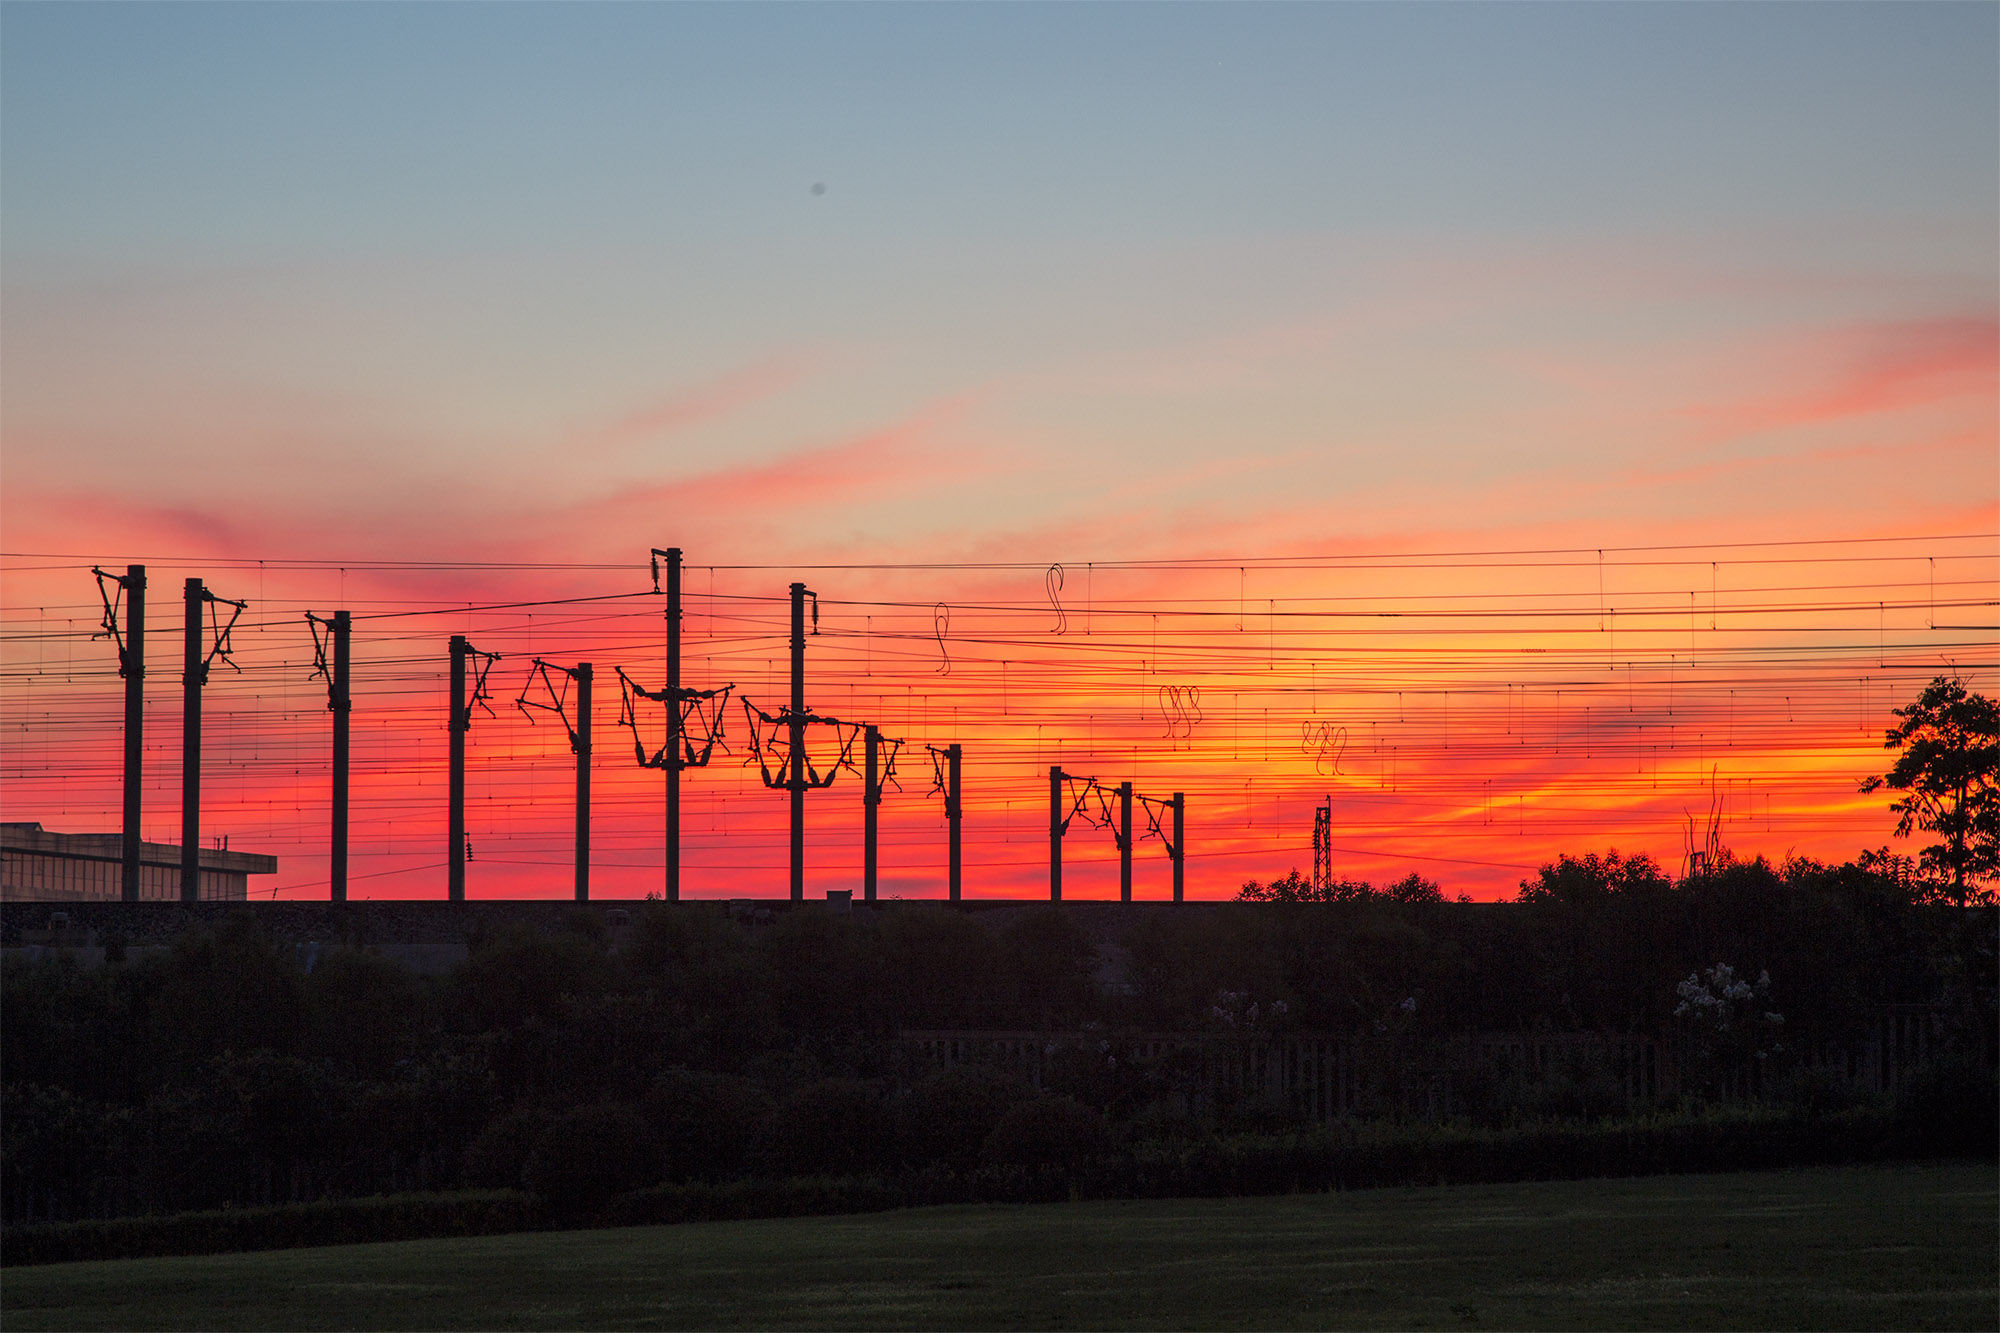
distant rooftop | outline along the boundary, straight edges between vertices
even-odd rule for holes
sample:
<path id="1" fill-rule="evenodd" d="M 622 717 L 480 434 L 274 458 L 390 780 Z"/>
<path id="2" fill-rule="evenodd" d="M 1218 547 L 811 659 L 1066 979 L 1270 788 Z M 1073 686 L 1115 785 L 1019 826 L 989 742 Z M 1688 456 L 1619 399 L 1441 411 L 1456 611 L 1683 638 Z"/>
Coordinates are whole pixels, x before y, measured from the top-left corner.
<path id="1" fill-rule="evenodd" d="M 69 901 L 116 899 L 120 896 L 124 838 L 118 833 L 66 834 L 48 831 L 37 821 L 0 822 L 0 901 Z M 245 899 L 249 874 L 275 874 L 279 864 L 274 856 L 204 847 L 199 854 L 202 899 Z M 178 845 L 142 841 L 139 846 L 141 899 L 164 900 L 178 899 L 182 848 Z"/>

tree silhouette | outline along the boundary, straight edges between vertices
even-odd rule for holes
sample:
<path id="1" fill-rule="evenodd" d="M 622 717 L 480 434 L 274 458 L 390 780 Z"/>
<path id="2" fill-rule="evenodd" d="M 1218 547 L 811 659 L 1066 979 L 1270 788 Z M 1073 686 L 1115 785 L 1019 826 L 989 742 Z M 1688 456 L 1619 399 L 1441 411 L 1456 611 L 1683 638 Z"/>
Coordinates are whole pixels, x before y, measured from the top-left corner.
<path id="1" fill-rule="evenodd" d="M 1901 721 L 1886 732 L 1885 747 L 1903 751 L 1889 773 L 1863 782 L 1861 791 L 1872 792 L 1885 786 L 1906 793 L 1889 806 L 1899 815 L 1896 836 L 1908 837 L 1913 828 L 1941 834 L 1944 840 L 1921 849 L 1920 864 L 1925 870 L 1949 878 L 1951 897 L 1962 906 L 1967 900 L 1967 879 L 1986 879 L 2000 872 L 2000 767 L 2000 710 L 1992 699 L 1967 691 L 1961 679 L 1936 677 L 1913 704 L 1893 711 Z"/>

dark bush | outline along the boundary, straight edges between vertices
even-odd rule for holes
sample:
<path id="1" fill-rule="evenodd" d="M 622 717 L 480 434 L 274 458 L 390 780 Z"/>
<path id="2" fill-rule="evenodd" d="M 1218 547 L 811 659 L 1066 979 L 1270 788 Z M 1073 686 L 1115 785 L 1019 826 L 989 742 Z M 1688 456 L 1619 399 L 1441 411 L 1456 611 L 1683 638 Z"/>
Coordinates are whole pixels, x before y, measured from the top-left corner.
<path id="1" fill-rule="evenodd" d="M 657 1183 L 659 1173 L 650 1135 L 636 1109 L 624 1103 L 605 1102 L 560 1113 L 543 1124 L 523 1165 L 522 1178 L 527 1189 L 563 1218 L 586 1216 L 616 1195 Z"/>
<path id="2" fill-rule="evenodd" d="M 915 1083 L 896 1103 L 896 1119 L 900 1161 L 906 1166 L 935 1162 L 961 1169 L 972 1167 L 979 1160 L 984 1142 L 1014 1105 L 1035 1096 L 1032 1088 L 1019 1075 L 990 1065 L 967 1064 L 934 1071 Z"/>
<path id="3" fill-rule="evenodd" d="M 398 1060 L 414 1054 L 426 1020 L 423 988 L 409 971 L 391 959 L 348 949 L 336 949 L 321 957 L 304 982 L 307 1017 L 303 1054 L 328 1062 L 355 1076 L 381 1078 L 389 1076 Z"/>
<path id="4" fill-rule="evenodd" d="M 1069 1097 L 1043 1097 L 1016 1104 L 1007 1110 L 982 1145 L 981 1158 L 994 1165 L 1061 1172 L 1073 1176 L 1103 1156 L 1109 1143 L 1103 1114 Z"/>
<path id="5" fill-rule="evenodd" d="M 379 957 L 334 947 L 311 970 L 262 926 L 358 940 L 394 940 L 360 904 L 332 932 L 288 906 L 180 913 L 171 950 L 151 908 L 127 919 L 139 941 L 123 963 L 9 960 L 0 979 L 0 1206 L 10 1224 L 522 1183 L 539 1149 L 538 1183 L 575 1216 L 638 1185 L 879 1174 L 910 1197 L 1029 1197 L 1126 1188 L 1112 1144 L 1207 1153 L 1189 1185 L 1421 1174 L 1720 1166 L 1825 1151 L 1991 1152 L 1995 1123 L 1994 912 L 1927 905 L 1893 866 L 1736 863 L 1672 885 L 1646 860 L 1613 856 L 1561 860 L 1511 904 L 1389 900 L 1133 908 L 888 904 L 852 912 L 647 904 L 613 944 L 597 912 L 495 904 L 452 917 L 478 927 L 469 963 L 445 979 L 422 979 Z M 1722 961 L 1770 985 L 1754 1012 L 1782 1041 L 1735 1050 L 1674 1014 L 1679 982 Z M 1293 1067 L 1306 1079 L 1337 1068 L 1340 1112 L 1397 1123 L 1382 1140 L 1307 1126 L 1286 1107 L 1245 1102 Z M 1660 1128 L 1625 1086 L 1642 1075 L 1656 1105 L 1705 1088 L 1723 1109 L 1761 1106 L 1778 1117 L 1749 1128 Z M 1808 1057 L 1853 1067 L 1885 1039 L 1883 1058 L 1898 1068 L 1917 1050 L 1965 1052 L 1922 1069 L 1892 1101 L 1834 1074 L 1801 1074 L 1786 1063 Z M 1040 1091 L 991 1071 L 933 1069 L 938 1047 L 898 1039 L 899 1026 L 986 1028 L 958 1053 L 1010 1052 Z M 1016 1105 L 1038 1096 L 1100 1113 L 1079 1131 L 1103 1150 L 1065 1158 L 1054 1130 L 1033 1139 Z M 551 1122 L 608 1101 L 637 1115 L 591 1153 L 549 1131 Z M 1541 1122 L 1614 1117 L 1627 1138 L 1508 1138 Z M 1425 1140 L 1417 1126 L 1456 1115 L 1499 1137 Z M 1595 1044 L 1616 1055 L 1566 1066 L 1545 1056 Z M 1479 1050 L 1533 1049 L 1515 1069 Z M 1327 1041 L 1310 1067 L 1292 1038 Z"/>
<path id="6" fill-rule="evenodd" d="M 1088 1014 L 1096 1000 L 1093 978 L 1097 955 L 1095 944 L 1073 917 L 1050 905 L 1023 910 L 1000 931 L 999 974 L 990 981 L 1006 1002 L 1006 1015 L 1013 1024 L 1059 1028 Z"/>
<path id="7" fill-rule="evenodd" d="M 870 1081 L 853 1078 L 826 1078 L 807 1083 L 794 1090 L 780 1105 L 765 1152 L 779 1175 L 855 1174 L 887 1161 L 894 1144 L 894 1124 L 883 1089 Z"/>
<path id="8" fill-rule="evenodd" d="M 917 1028 L 973 1028 L 993 1025 L 1005 1012 L 1008 998 L 994 985 L 1001 950 L 992 932 L 979 918 L 960 910 L 926 904 L 912 904 L 885 915 L 880 926 L 879 966 L 883 969 L 887 1014 L 897 1026 Z"/>
<path id="9" fill-rule="evenodd" d="M 932 1201 L 913 1197 L 907 1186 L 876 1176 L 818 1176 L 659 1185 L 613 1199 L 594 1219 L 601 1226 L 653 1225 L 682 1222 L 824 1215 L 878 1211 Z"/>
<path id="10" fill-rule="evenodd" d="M 1164 1098 L 1148 1102 L 1139 1107 L 1125 1120 L 1122 1131 L 1125 1140 L 1132 1143 L 1160 1141 L 1189 1141 L 1201 1137 L 1207 1128 L 1202 1119 L 1190 1111 L 1180 1098 Z"/>
<path id="11" fill-rule="evenodd" d="M 1223 1128 L 1228 1132 L 1240 1134 L 1273 1134 L 1282 1132 L 1294 1125 L 1294 1118 L 1289 1109 L 1277 1098 L 1260 1092 L 1234 1100 L 1228 1105 L 1222 1115 Z"/>
<path id="12" fill-rule="evenodd" d="M 614 1225 L 855 1212 L 960 1200 L 1025 1201 L 1081 1197 L 1187 1197 L 1757 1169 L 1873 1160 L 1909 1154 L 1886 1108 L 1863 1107 L 1809 1119 L 1750 1109 L 1650 1117 L 1614 1123 L 1548 1122 L 1497 1129 L 1353 1122 L 1282 1134 L 1148 1139 L 1113 1153 L 1103 1139 L 1102 1122 L 1090 1108 L 1058 1098 L 1041 1098 L 1014 1107 L 988 1137 L 985 1164 L 967 1173 L 911 1171 L 662 1184 L 609 1194 L 586 1206 L 580 1195 L 557 1215 L 540 1199 L 515 1191 L 361 1199 L 161 1217 L 6 1228 L 0 1255 L 9 1264 L 156 1254 L 200 1253 L 438 1235 L 477 1235 L 562 1222 Z"/>
<path id="13" fill-rule="evenodd" d="M 1916 1151 L 1940 1154 L 1994 1156 L 2000 1139 L 2000 1091 L 1994 1070 L 1962 1055 L 1949 1055 L 1925 1062 L 1897 1092 L 1894 1101 L 1895 1124 L 1899 1137 Z"/>
<path id="14" fill-rule="evenodd" d="M 776 1107 L 769 1093 L 755 1080 L 735 1075 L 674 1068 L 659 1076 L 640 1102 L 642 1113 L 653 1137 L 666 1177 L 677 1180 L 717 1180 L 749 1171 L 759 1146 L 769 1140 Z"/>
<path id="15" fill-rule="evenodd" d="M 159 989 L 140 998 L 150 1032 L 147 1042 L 182 1077 L 195 1079 L 202 1064 L 226 1052 L 296 1051 L 302 1034 L 305 1009 L 304 974 L 288 946 L 281 946 L 260 930 L 253 918 L 246 912 L 224 918 L 209 929 L 196 929 L 180 936 L 159 968 Z"/>
<path id="16" fill-rule="evenodd" d="M 535 1019 L 551 1021 L 559 1017 L 564 998 L 603 990 L 609 982 L 610 964 L 601 942 L 569 930 L 546 934 L 521 926 L 500 926 L 474 941 L 468 959 L 447 977 L 444 990 L 449 1009 L 459 1024 L 471 1031 L 519 1029 Z"/>
<path id="17" fill-rule="evenodd" d="M 479 1134 L 465 1149 L 463 1170 L 466 1182 L 475 1188 L 498 1189 L 525 1189 L 525 1173 L 528 1161 L 544 1135 L 557 1119 L 556 1112 L 544 1106 L 531 1105 L 513 1109 L 489 1121 Z"/>
<path id="18" fill-rule="evenodd" d="M 1798 1066 L 1784 1072 L 1767 1084 L 1767 1098 L 1772 1105 L 1797 1118 L 1809 1120 L 1855 1108 L 1872 1100 L 1868 1090 L 1840 1070 Z"/>

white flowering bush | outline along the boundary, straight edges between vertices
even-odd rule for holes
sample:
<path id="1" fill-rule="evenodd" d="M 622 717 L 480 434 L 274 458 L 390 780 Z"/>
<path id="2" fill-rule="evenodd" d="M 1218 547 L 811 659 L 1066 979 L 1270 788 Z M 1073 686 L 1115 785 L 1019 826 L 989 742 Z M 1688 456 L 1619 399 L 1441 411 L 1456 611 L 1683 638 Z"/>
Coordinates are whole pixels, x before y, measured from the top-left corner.
<path id="1" fill-rule="evenodd" d="M 1683 1026 L 1683 1076 L 1695 1091 L 1724 1094 L 1731 1083 L 1756 1083 L 1770 1060 L 1783 1054 L 1784 1016 L 1770 1004 L 1771 978 L 1761 969 L 1754 982 L 1744 980 L 1730 964 L 1719 962 L 1714 966 L 1691 974 L 1677 985 L 1678 1002 L 1673 1013 Z"/>
<path id="2" fill-rule="evenodd" d="M 1229 1030 L 1250 1031 L 1280 1026 L 1289 1013 L 1289 1007 L 1284 1000 L 1274 1000 L 1264 1005 L 1251 999 L 1248 991 L 1219 990 L 1208 1015 L 1211 1025 Z"/>

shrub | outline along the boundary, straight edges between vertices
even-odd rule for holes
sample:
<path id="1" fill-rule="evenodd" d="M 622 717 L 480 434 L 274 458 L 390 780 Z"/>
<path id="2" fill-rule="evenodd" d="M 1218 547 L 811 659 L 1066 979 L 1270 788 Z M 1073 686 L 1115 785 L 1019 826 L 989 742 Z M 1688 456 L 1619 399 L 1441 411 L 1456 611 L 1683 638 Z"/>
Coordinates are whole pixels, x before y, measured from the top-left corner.
<path id="1" fill-rule="evenodd" d="M 464 1155 L 464 1173 L 467 1183 L 480 1188 L 523 1188 L 526 1164 L 541 1138 L 555 1120 L 554 1112 L 539 1106 L 527 1106 L 514 1109 L 492 1119 L 466 1149 Z"/>
<path id="2" fill-rule="evenodd" d="M 901 1159 L 905 1164 L 938 1162 L 962 1169 L 975 1165 L 985 1142 L 1012 1106 L 1033 1096 L 1033 1090 L 1018 1076 L 989 1065 L 967 1064 L 937 1070 L 924 1077 L 899 1098 L 896 1107 L 897 1137 Z"/>
<path id="3" fill-rule="evenodd" d="M 624 1103 L 605 1102 L 568 1111 L 549 1120 L 540 1130 L 521 1170 L 524 1185 L 561 1217 L 574 1218 L 595 1210 L 616 1195 L 658 1182 L 657 1164 L 644 1122 L 634 1108 Z"/>
<path id="4" fill-rule="evenodd" d="M 1071 1098 L 1045 1096 L 1014 1105 L 1004 1114 L 982 1144 L 982 1159 L 994 1165 L 1056 1171 L 1074 1175 L 1102 1156 L 1108 1143 L 1103 1115 Z"/>
<path id="5" fill-rule="evenodd" d="M 887 1158 L 893 1141 L 893 1123 L 882 1091 L 874 1083 L 854 1078 L 826 1078 L 804 1084 L 786 1098 L 778 1113 L 770 1146 L 772 1158 L 789 1174 L 806 1175 L 824 1172 L 840 1174 L 863 1171 Z"/>
<path id="6" fill-rule="evenodd" d="M 1996 1122 L 2000 1122 L 2000 1090 L 1993 1068 L 1956 1054 L 1925 1062 L 1897 1092 L 1894 1101 L 1894 1119 L 1899 1138 L 1918 1151 L 1942 1154 L 1969 1154 L 1992 1157 L 1996 1152 Z"/>
<path id="7" fill-rule="evenodd" d="M 1128 1140 L 1135 1143 L 1159 1141 L 1188 1141 L 1199 1137 L 1204 1129 L 1201 1120 L 1189 1111 L 1181 1099 L 1166 1098 L 1150 1101 L 1137 1109 L 1126 1122 L 1124 1132 Z"/>
<path id="8" fill-rule="evenodd" d="M 757 1146 L 768 1138 L 776 1109 L 768 1092 L 755 1080 L 727 1074 L 675 1069 L 660 1075 L 641 1101 L 641 1112 L 654 1137 L 665 1174 L 673 1180 L 712 1180 L 741 1174 L 750 1168 Z"/>

